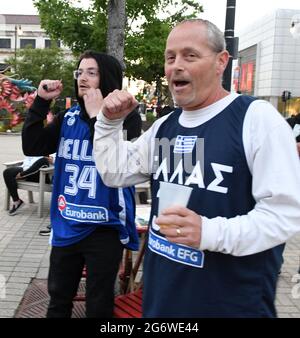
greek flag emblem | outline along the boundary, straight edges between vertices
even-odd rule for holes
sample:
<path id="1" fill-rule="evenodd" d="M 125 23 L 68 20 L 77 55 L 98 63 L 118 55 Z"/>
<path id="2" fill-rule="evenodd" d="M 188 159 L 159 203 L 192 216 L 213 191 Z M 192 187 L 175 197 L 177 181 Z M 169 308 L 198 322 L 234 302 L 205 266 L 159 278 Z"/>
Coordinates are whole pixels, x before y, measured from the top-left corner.
<path id="1" fill-rule="evenodd" d="M 175 142 L 174 153 L 191 153 L 195 145 L 197 138 L 197 136 L 184 136 L 178 135 Z"/>

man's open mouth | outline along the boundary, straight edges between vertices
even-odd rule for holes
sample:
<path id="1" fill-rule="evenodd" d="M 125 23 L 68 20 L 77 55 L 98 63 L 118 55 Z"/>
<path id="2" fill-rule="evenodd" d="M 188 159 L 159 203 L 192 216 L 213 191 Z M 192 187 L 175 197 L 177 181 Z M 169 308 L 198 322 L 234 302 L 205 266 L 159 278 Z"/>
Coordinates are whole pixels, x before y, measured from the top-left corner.
<path id="1" fill-rule="evenodd" d="M 183 87 L 189 84 L 189 82 L 187 81 L 173 81 L 175 88 L 178 88 Z"/>

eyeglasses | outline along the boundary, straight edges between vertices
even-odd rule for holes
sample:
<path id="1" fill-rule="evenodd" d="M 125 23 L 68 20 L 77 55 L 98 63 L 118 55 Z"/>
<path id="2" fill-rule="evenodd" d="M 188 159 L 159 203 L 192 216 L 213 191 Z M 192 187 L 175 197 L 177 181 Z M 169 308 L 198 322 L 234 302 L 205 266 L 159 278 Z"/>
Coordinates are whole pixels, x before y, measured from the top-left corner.
<path id="1" fill-rule="evenodd" d="M 94 78 L 98 76 L 98 70 L 94 69 L 88 69 L 85 71 L 84 71 L 80 69 L 73 71 L 74 80 L 75 78 L 76 80 L 81 76 L 84 74 L 87 74 L 85 75 L 91 78 Z"/>

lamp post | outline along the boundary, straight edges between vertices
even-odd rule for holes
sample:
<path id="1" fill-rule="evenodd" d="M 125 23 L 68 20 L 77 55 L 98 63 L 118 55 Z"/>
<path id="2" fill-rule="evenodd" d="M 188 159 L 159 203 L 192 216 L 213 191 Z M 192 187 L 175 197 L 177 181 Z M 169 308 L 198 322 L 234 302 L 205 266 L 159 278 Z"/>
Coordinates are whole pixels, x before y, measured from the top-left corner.
<path id="1" fill-rule="evenodd" d="M 297 14 L 293 16 L 292 21 L 290 27 L 290 32 L 294 39 L 299 39 L 300 37 L 300 14 Z"/>
<path id="2" fill-rule="evenodd" d="M 22 29 L 21 25 L 15 25 L 15 51 L 14 49 L 15 57 L 15 66 L 16 68 L 17 60 L 17 39 L 18 35 L 21 35 L 22 33 Z"/>
<path id="3" fill-rule="evenodd" d="M 225 25 L 225 33 L 226 47 L 230 55 L 229 61 L 227 66 L 224 72 L 223 79 L 223 85 L 226 90 L 230 91 L 231 89 L 232 64 L 232 60 L 237 58 L 238 40 L 238 39 L 234 37 L 235 15 L 236 0 L 227 0 L 226 18 Z"/>

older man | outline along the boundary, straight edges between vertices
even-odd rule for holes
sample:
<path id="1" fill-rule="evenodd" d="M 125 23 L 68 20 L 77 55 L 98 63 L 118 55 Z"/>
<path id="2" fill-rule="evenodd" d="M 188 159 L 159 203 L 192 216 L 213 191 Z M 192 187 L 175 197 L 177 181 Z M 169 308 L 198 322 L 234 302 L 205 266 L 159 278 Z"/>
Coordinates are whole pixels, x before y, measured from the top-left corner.
<path id="1" fill-rule="evenodd" d="M 182 22 L 172 29 L 167 40 L 165 54 L 165 72 L 172 95 L 180 108 L 160 119 L 133 144 L 124 143 L 118 135 L 122 125 L 122 120 L 136 103 L 130 94 L 116 90 L 105 98 L 95 128 L 94 148 L 96 165 L 105 183 L 111 186 L 124 186 L 152 179 L 152 208 L 148 241 L 144 264 L 144 289 L 143 316 L 151 317 L 276 317 L 274 302 L 277 278 L 282 261 L 283 243 L 300 230 L 300 177 L 299 162 L 292 133 L 288 125 L 278 112 L 267 102 L 250 97 L 227 92 L 222 86 L 222 76 L 229 58 L 222 33 L 215 25 L 208 21 L 197 19 Z M 164 210 L 158 216 L 159 184 L 161 180 L 194 188 L 187 207 L 173 206 Z"/>

